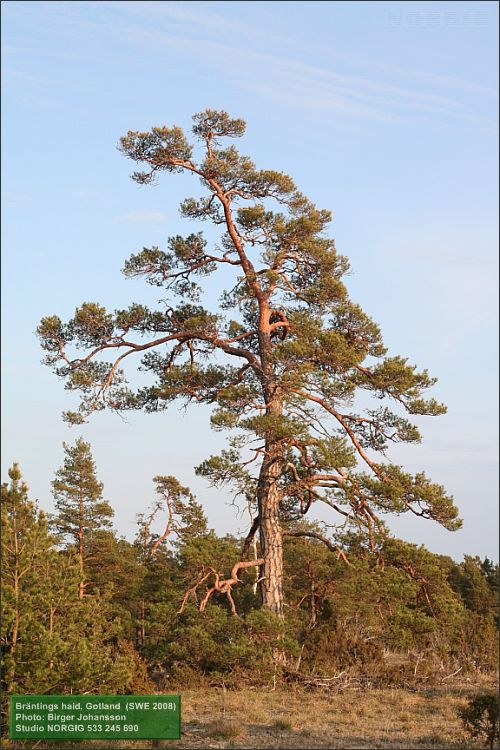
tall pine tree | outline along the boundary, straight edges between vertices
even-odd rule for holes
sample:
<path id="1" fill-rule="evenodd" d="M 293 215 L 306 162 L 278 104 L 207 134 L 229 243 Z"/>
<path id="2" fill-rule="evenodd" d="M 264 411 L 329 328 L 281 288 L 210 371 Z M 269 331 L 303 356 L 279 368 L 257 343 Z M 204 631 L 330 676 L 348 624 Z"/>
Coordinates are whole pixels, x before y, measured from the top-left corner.
<path id="1" fill-rule="evenodd" d="M 79 598 L 83 598 L 88 583 L 85 579 L 86 575 L 86 563 L 92 552 L 92 542 L 96 532 L 110 528 L 114 513 L 109 503 L 102 498 L 103 484 L 98 481 L 90 444 L 85 442 L 82 438 L 78 438 L 74 446 L 63 444 L 66 455 L 63 466 L 56 472 L 56 478 L 52 483 L 53 493 L 56 500 L 56 516 L 52 524 L 61 539 L 73 541 L 77 551 L 80 569 Z"/>
<path id="2" fill-rule="evenodd" d="M 219 242 L 209 248 L 201 233 L 170 237 L 167 248 L 144 248 L 125 263 L 124 273 L 162 288 L 160 308 L 152 310 L 139 303 L 113 313 L 96 303 L 85 302 L 66 325 L 55 315 L 43 319 L 38 329 L 48 365 L 84 396 L 79 411 L 66 414 L 69 420 L 78 424 L 98 408 L 159 410 L 166 409 L 174 399 L 214 405 L 213 427 L 239 429 L 228 450 L 207 460 L 198 470 L 216 485 L 233 480 L 239 491 L 252 498 L 255 512 L 248 543 L 258 531 L 260 539 L 260 560 L 239 562 L 258 565 L 263 606 L 283 618 L 283 535 L 311 536 L 311 530 L 292 526 L 315 505 L 325 505 L 341 520 L 346 519 L 363 526 L 374 550 L 381 515 L 392 511 L 432 519 L 451 530 L 460 525 L 452 498 L 422 472 L 413 475 L 383 459 L 390 442 L 419 443 L 420 435 L 411 415 L 440 415 L 446 408 L 425 393 L 436 380 L 401 356 L 388 356 L 378 326 L 349 298 L 342 278 L 350 267 L 326 232 L 331 216 L 300 193 L 289 175 L 261 168 L 224 141 L 244 135 L 245 122 L 218 111 L 208 110 L 194 116 L 193 133 L 196 149 L 179 127 L 153 127 L 149 132 L 130 132 L 120 140 L 121 151 L 141 168 L 131 176 L 140 184 L 148 184 L 162 172 L 191 174 L 201 181 L 203 197 L 185 199 L 180 210 L 189 220 L 211 221 L 220 232 Z M 202 290 L 199 280 L 217 273 L 223 284 L 219 308 L 209 311 L 198 303 Z M 123 365 L 142 356 L 140 368 L 154 378 L 135 392 L 126 387 Z M 375 407 L 363 411 L 358 394 L 371 394 Z M 242 435 L 247 435 L 249 452 L 242 452 Z"/>

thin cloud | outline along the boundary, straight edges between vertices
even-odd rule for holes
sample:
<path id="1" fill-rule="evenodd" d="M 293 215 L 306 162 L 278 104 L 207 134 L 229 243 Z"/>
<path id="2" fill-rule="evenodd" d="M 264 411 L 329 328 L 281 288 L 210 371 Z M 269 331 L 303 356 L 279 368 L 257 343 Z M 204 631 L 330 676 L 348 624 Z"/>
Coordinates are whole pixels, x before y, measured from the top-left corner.
<path id="1" fill-rule="evenodd" d="M 74 33 L 85 31 L 98 39 L 112 41 L 118 37 L 130 47 L 148 51 L 148 58 L 132 57 L 135 66 L 158 71 L 163 68 L 173 53 L 178 65 L 183 65 L 183 57 L 203 62 L 203 71 L 213 73 L 222 67 L 225 75 L 242 88 L 255 92 L 265 99 L 278 97 L 291 107 L 322 113 L 326 110 L 354 120 L 400 121 L 417 117 L 421 121 L 438 123 L 449 122 L 491 126 L 495 123 L 480 111 L 482 98 L 492 96 L 492 89 L 446 75 L 413 71 L 387 64 L 381 60 L 361 61 L 337 51 L 329 51 L 329 56 L 343 60 L 342 68 L 347 64 L 361 71 L 359 75 L 340 72 L 338 64 L 311 65 L 303 61 L 310 53 L 300 43 L 302 61 L 296 54 L 281 54 L 273 44 L 273 53 L 255 49 L 255 27 L 199 5 L 182 5 L 175 3 L 83 3 L 75 2 L 62 13 L 54 13 L 53 3 L 45 6 L 47 13 L 55 23 L 64 28 L 68 41 Z M 98 45 L 89 56 L 92 61 L 118 65 L 128 62 L 120 54 L 102 55 L 102 45 Z M 82 10 L 91 6 L 101 17 L 90 20 L 81 16 Z M 239 45 L 229 44 L 225 41 L 237 34 Z M 379 76 L 391 73 L 395 79 L 392 83 Z M 73 49 L 67 49 L 61 56 L 74 54 Z M 460 95 L 455 98 L 449 94 L 454 88 Z M 218 42 L 214 38 L 217 30 L 220 34 Z M 40 53 L 53 54 L 49 49 Z M 415 85 L 407 85 L 412 78 Z"/>
<path id="2" fill-rule="evenodd" d="M 304 106 L 305 96 L 307 109 L 324 110 L 327 98 L 328 108 L 347 116 L 366 119 L 399 119 L 400 112 L 391 112 L 391 108 L 395 110 L 406 110 L 408 114 L 423 113 L 437 120 L 449 119 L 487 125 L 495 124 L 490 120 L 476 113 L 473 108 L 462 101 L 435 91 L 422 91 L 412 87 L 389 84 L 370 77 L 342 74 L 328 68 L 308 64 L 289 57 L 234 46 L 206 39 L 194 38 L 179 34 L 172 34 L 160 29 L 151 30 L 134 25 L 122 28 L 130 40 L 139 45 L 146 45 L 150 50 L 154 45 L 188 55 L 190 59 L 202 57 L 205 67 L 209 61 L 213 66 L 220 66 L 227 58 L 232 60 L 230 74 L 240 85 L 255 90 L 255 81 L 267 81 L 261 88 L 262 94 L 269 88 L 269 95 L 274 98 L 277 92 L 285 92 L 285 99 L 296 106 Z"/>

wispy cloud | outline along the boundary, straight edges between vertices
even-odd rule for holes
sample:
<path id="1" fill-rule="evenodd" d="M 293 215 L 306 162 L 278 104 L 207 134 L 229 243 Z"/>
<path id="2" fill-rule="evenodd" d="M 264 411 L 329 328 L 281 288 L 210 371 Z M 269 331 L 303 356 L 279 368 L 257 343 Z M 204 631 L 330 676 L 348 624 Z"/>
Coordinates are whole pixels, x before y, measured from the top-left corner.
<path id="1" fill-rule="evenodd" d="M 117 223 L 163 223 L 167 221 L 167 216 L 165 213 L 158 211 L 134 211 L 117 218 Z"/>
<path id="2" fill-rule="evenodd" d="M 477 112 L 474 105 L 461 98 L 449 96 L 446 87 L 438 85 L 438 78 L 433 81 L 434 91 L 429 83 L 425 90 L 405 85 L 399 85 L 378 80 L 367 72 L 364 76 L 341 73 L 327 67 L 309 64 L 291 57 L 215 41 L 211 38 L 193 38 L 179 33 L 173 34 L 161 29 L 150 29 L 130 24 L 122 30 L 132 43 L 153 50 L 170 50 L 181 60 L 183 55 L 204 64 L 204 70 L 217 69 L 242 87 L 260 93 L 267 98 L 278 99 L 293 106 L 322 113 L 325 109 L 334 111 L 341 116 L 364 120 L 400 121 L 418 116 L 423 120 L 469 122 L 473 124 L 494 125 L 493 121 Z M 227 68 L 227 60 L 231 60 L 231 66 Z"/>
<path id="3" fill-rule="evenodd" d="M 441 73 L 431 73 L 394 66 L 383 60 L 364 59 L 336 50 L 307 49 L 299 38 L 294 48 L 290 39 L 280 37 L 277 44 L 273 28 L 260 27 L 253 22 L 235 20 L 220 10 L 221 5 L 206 7 L 207 3 L 133 2 L 99 3 L 93 2 L 68 4 L 43 3 L 47 17 L 64 30 L 68 43 L 67 49 L 37 51 L 44 54 L 74 55 L 75 51 L 70 45 L 71 39 L 82 32 L 101 42 L 85 50 L 89 61 L 118 65 L 128 65 L 158 72 L 174 65 L 184 70 L 186 59 L 201 65 L 200 75 L 223 75 L 225 80 L 266 99 L 277 99 L 288 106 L 322 114 L 327 111 L 350 120 L 390 122 L 414 121 L 459 124 L 490 127 L 496 123 L 484 114 L 484 102 L 496 93 L 486 86 Z M 90 7 L 93 15 L 91 19 L 83 13 Z M 119 53 L 113 43 L 120 39 Z M 111 47 L 115 50 L 113 54 L 103 51 Z M 140 54 L 130 55 L 131 48 Z M 126 46 L 127 54 L 121 52 Z"/>

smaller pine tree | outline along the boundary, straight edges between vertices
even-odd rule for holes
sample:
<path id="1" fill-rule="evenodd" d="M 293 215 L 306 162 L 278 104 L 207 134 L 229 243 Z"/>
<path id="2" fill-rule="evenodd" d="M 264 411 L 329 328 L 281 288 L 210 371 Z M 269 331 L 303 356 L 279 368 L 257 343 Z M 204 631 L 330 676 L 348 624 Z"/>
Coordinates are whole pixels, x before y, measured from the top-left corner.
<path id="1" fill-rule="evenodd" d="M 83 598 L 88 581 L 86 581 L 86 564 L 92 553 L 92 541 L 98 531 L 109 529 L 114 512 L 108 502 L 102 499 L 103 484 L 97 479 L 95 465 L 90 446 L 80 436 L 73 447 L 63 443 L 65 454 L 64 464 L 56 473 L 56 479 L 52 482 L 53 494 L 56 500 L 56 515 L 53 521 L 53 527 L 61 541 L 69 541 L 74 543 L 78 556 L 80 568 L 79 599 Z"/>
<path id="2" fill-rule="evenodd" d="M 18 652 L 24 641 L 23 635 L 26 628 L 26 623 L 30 621 L 32 608 L 30 598 L 25 592 L 32 589 L 37 585 L 33 575 L 34 568 L 45 556 L 49 542 L 45 517 L 28 498 L 28 488 L 22 477 L 18 464 L 14 463 L 8 472 L 10 483 L 3 483 L 1 488 L 2 564 L 2 612 L 1 645 L 3 668 L 1 685 L 3 693 L 10 693 L 17 683 L 18 661 Z"/>
<path id="3" fill-rule="evenodd" d="M 77 553 L 74 549 L 58 550 L 44 514 L 28 496 L 28 489 L 17 464 L 8 470 L 10 482 L 1 484 L 1 500 L 2 616 L 0 626 L 0 648 L 3 670 L 0 676 L 0 730 L 4 733 L 8 727 L 9 696 L 13 694 L 122 693 L 138 691 L 147 693 L 150 689 L 144 664 L 126 637 L 122 623 L 107 591 L 79 599 L 78 586 L 81 579 Z"/>

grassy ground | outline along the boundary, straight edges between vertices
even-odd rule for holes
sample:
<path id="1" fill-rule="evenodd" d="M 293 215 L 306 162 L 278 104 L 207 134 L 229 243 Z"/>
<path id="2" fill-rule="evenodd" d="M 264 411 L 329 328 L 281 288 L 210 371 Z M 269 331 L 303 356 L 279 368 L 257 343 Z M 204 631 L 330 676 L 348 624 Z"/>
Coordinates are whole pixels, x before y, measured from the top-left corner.
<path id="1" fill-rule="evenodd" d="M 183 749 L 194 748 L 336 748 L 344 750 L 382 749 L 386 750 L 439 749 L 469 750 L 476 747 L 464 733 L 456 710 L 486 687 L 464 683 L 459 685 L 444 685 L 415 692 L 401 689 L 346 690 L 334 693 L 306 692 L 292 689 L 271 691 L 254 690 L 228 691 L 218 689 L 182 691 L 182 739 L 178 741 L 113 742 L 101 741 L 70 743 L 59 742 L 49 746 L 44 743 L 10 743 L 11 748 L 35 747 L 39 750 L 49 747 L 97 750 L 108 748 L 115 750 L 136 750 L 154 747 Z"/>
<path id="2" fill-rule="evenodd" d="M 338 694 L 326 694 L 295 692 L 270 692 L 265 694 L 252 691 L 234 693 L 215 691 L 208 695 L 191 690 L 183 694 L 183 713 L 184 725 L 182 741 L 168 744 L 177 748 L 303 748 L 383 748 L 390 750 L 409 748 L 471 748 L 471 743 L 463 732 L 457 711 L 475 691 L 458 687 L 414 692 L 399 690 L 348 691 Z"/>

